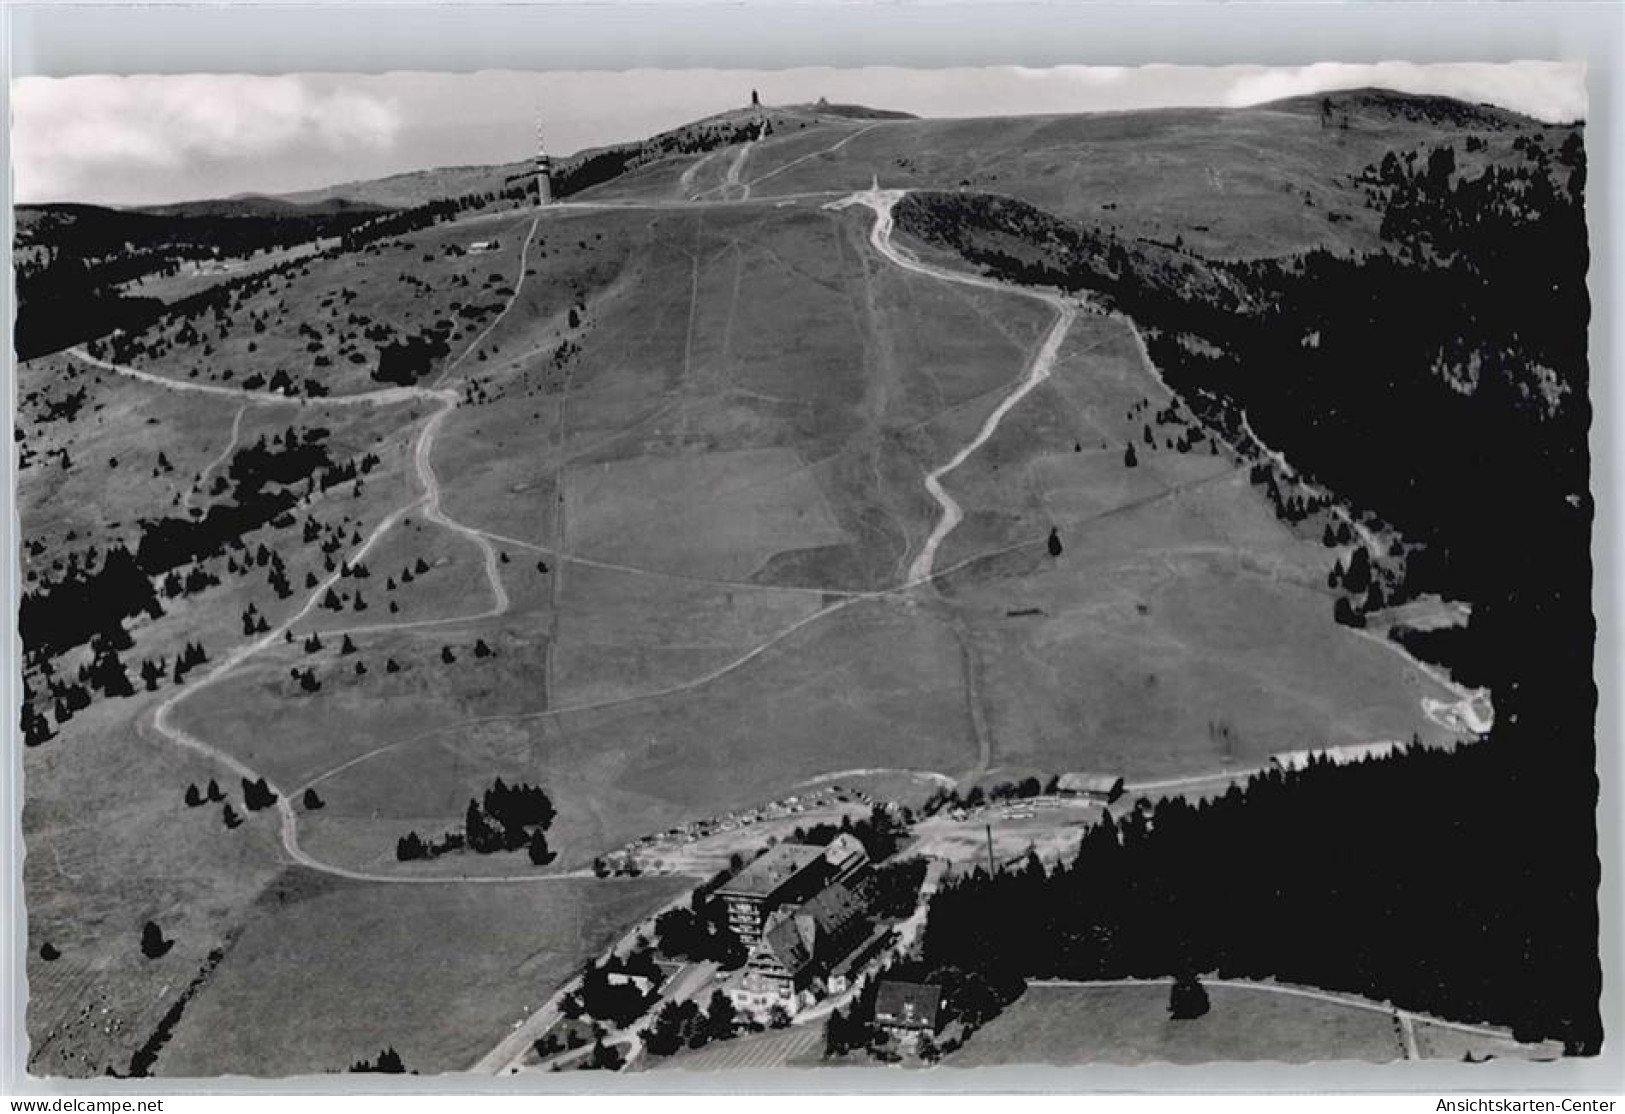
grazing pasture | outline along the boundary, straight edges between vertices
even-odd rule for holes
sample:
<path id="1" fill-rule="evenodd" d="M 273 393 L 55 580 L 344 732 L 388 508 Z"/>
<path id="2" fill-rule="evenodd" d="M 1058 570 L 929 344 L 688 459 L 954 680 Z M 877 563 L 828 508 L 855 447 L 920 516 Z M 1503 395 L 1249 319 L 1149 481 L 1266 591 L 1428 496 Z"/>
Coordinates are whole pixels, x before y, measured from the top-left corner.
<path id="1" fill-rule="evenodd" d="M 380 368 L 380 348 L 432 328 L 440 332 L 448 354 L 459 354 L 505 306 L 514 289 L 521 252 L 531 225 L 531 214 L 508 211 L 474 216 L 346 252 L 338 249 L 308 258 L 282 272 L 260 276 L 243 288 L 225 292 L 222 305 L 164 317 L 136 339 L 139 347 L 125 362 L 156 374 L 212 385 L 276 390 L 276 375 L 283 372 L 301 395 L 308 380 L 333 397 L 358 394 L 382 386 L 373 373 Z M 472 243 L 494 240 L 494 250 L 469 253 Z"/>
<path id="2" fill-rule="evenodd" d="M 960 684 L 960 652 L 950 627 L 924 610 L 862 601 L 805 624 L 745 663 L 649 695 L 508 718 L 489 711 L 480 719 L 404 736 L 409 742 L 333 775 L 322 792 L 332 802 L 321 823 L 345 816 L 379 821 L 368 845 L 374 858 L 385 856 L 406 828 L 438 816 L 441 825 L 456 825 L 470 795 L 494 776 L 538 782 L 552 792 L 560 812 L 548 839 L 561 854 L 559 866 L 577 866 L 640 835 L 660 831 L 694 815 L 710 815 L 783 795 L 799 783 L 829 770 L 851 769 L 890 753 L 929 769 L 961 770 L 975 766 L 977 752 Z M 347 838 L 364 842 L 354 829 Z"/>
<path id="3" fill-rule="evenodd" d="M 687 575 L 742 581 L 779 551 L 838 544 L 846 540 L 817 487 L 794 454 L 781 450 L 764 449 L 713 453 L 696 457 L 663 458 L 648 456 L 631 461 L 582 467 L 567 478 L 565 512 L 571 522 L 575 552 L 605 560 L 624 558 L 641 567 Z"/>
<path id="4" fill-rule="evenodd" d="M 586 566 L 568 566 L 556 629 L 557 645 L 551 664 L 550 691 L 557 706 L 567 708 L 627 698 L 698 680 L 813 615 L 825 604 L 819 592 L 782 591 L 767 587 L 737 586 L 632 574 Z"/>
<path id="5" fill-rule="evenodd" d="M 1137 986 L 1077 987 L 1035 985 L 943 1062 L 956 1067 L 1032 1064 L 1067 1066 L 1095 1063 L 1109 1064 L 1198 1063 L 1212 1061 L 1272 1061 L 1299 1063 L 1338 1059 L 1389 1061 L 1404 1058 L 1399 1021 L 1392 1015 L 1333 1002 L 1290 996 L 1233 984 L 1204 984 L 1212 1008 L 1201 1018 L 1174 1020 L 1168 1014 L 1169 985 L 1164 982 Z"/>
<path id="6" fill-rule="evenodd" d="M 1508 158 L 1513 138 L 1531 130 L 1531 122 L 1490 108 L 1466 108 L 1455 121 L 1424 123 L 1398 118 L 1379 92 L 1374 104 L 1349 94 L 1329 124 L 1321 120 L 1319 98 L 1305 97 L 1245 108 L 1174 108 L 1114 113 L 887 122 L 853 137 L 843 147 L 784 170 L 752 193 L 759 198 L 811 190 L 859 190 L 877 179 L 884 188 L 964 188 L 1014 195 L 1059 215 L 1094 222 L 1127 235 L 1181 245 L 1211 257 L 1240 258 L 1284 254 L 1312 247 L 1362 251 L 1377 247 L 1380 212 L 1367 207 L 1356 175 L 1388 151 L 1422 141 L 1463 147 L 1468 136 L 1487 141 L 1483 152 L 1470 158 L 1475 166 Z M 763 162 L 773 148 L 770 140 L 752 159 Z"/>
<path id="7" fill-rule="evenodd" d="M 158 1061 L 158 1074 L 169 1077 L 231 1074 L 273 1076 L 341 1071 L 392 1046 L 409 1069 L 428 1074 L 465 1070 L 574 972 L 640 918 L 679 891 L 682 880 L 552 881 L 536 884 L 432 884 L 393 886 L 332 880 L 294 868 L 264 891 L 249 922 L 205 987 L 191 1003 Z"/>
<path id="8" fill-rule="evenodd" d="M 63 735 L 27 753 L 27 792 L 22 819 L 29 841 L 23 872 L 28 918 L 28 1071 L 37 1075 L 75 1077 L 101 1074 L 108 1067 L 124 1072 L 172 1003 L 205 963 L 209 952 L 230 940 L 259 891 L 278 870 L 273 814 L 246 812 L 239 783 L 196 755 L 154 738 L 139 725 L 151 696 L 100 702 L 74 719 Z M 183 800 L 187 785 L 203 786 L 216 775 L 227 799 L 246 822 L 234 831 L 224 827 L 220 803 L 190 809 Z M 174 947 L 150 960 L 139 948 L 144 923 L 154 921 Z M 47 963 L 38 953 L 49 942 L 60 957 Z"/>
<path id="9" fill-rule="evenodd" d="M 1137 777 L 1180 775 L 1257 764 L 1273 752 L 1307 746 L 1411 737 L 1443 742 L 1446 736 L 1422 714 L 1421 698 L 1449 695 L 1400 657 L 1334 623 L 1314 544 L 1294 539 L 1273 520 L 1241 476 L 1227 475 L 1202 486 L 1074 523 L 1057 522 L 1065 549 L 1053 560 L 1036 544 L 1017 562 L 975 562 L 946 578 L 945 588 L 968 623 L 982 664 L 981 689 L 997 761 L 1048 770 L 1097 770 Z"/>
<path id="10" fill-rule="evenodd" d="M 165 320 L 133 362 L 175 382 L 263 390 L 279 370 L 334 397 L 261 406 L 128 379 L 59 354 L 22 367 L 20 505 L 29 570 L 57 570 L 69 551 L 138 540 L 141 521 L 201 508 L 244 446 L 319 424 L 334 468 L 375 454 L 372 470 L 311 496 L 194 569 L 200 583 L 129 623 L 128 667 L 201 640 L 208 657 L 168 719 L 217 757 L 179 746 L 153 728 L 154 707 L 177 688 L 97 699 L 25 755 L 33 1069 L 81 1076 L 122 1069 L 218 948 L 222 951 L 157 1060 L 163 1075 L 339 1070 L 390 1045 L 420 1072 L 466 1067 L 590 955 L 687 881 L 559 879 L 638 837 L 784 796 L 826 777 L 914 803 L 939 785 L 1069 770 L 1170 778 L 1257 766 L 1268 754 L 1311 745 L 1446 735 L 1422 716 L 1422 699 L 1451 695 L 1399 653 L 1334 624 L 1326 574 L 1339 554 L 1283 525 L 1237 463 L 1174 408 L 1125 323 L 1079 307 L 1048 378 L 1008 411 L 988 438 L 940 481 L 965 514 L 941 544 L 929 583 L 906 578 L 943 511 L 924 479 L 967 446 L 1028 374 L 1057 311 L 1028 292 L 965 285 L 904 269 L 873 249 L 869 208 L 826 211 L 821 202 L 872 184 L 1007 191 L 1064 214 L 1226 255 L 1372 243 L 1376 219 L 1349 176 L 1402 130 L 1356 110 L 1345 134 L 1299 106 L 1015 120 L 870 122 L 808 110 L 752 145 L 665 159 L 578 198 L 640 202 L 468 216 L 351 252 L 315 255 L 194 321 Z M 1032 991 L 954 1059 L 1127 1059 L 1393 1057 L 1383 1017 L 1217 986 L 1210 1017 L 1170 1030 L 1162 990 Z M 397 839 L 459 829 L 467 802 L 498 777 L 544 786 L 558 808 L 548 867 L 517 853 L 396 862 Z M 444 384 L 457 402 L 342 407 L 332 399 L 375 389 L 380 346 L 430 329 L 444 334 L 419 381 Z M 399 880 L 364 883 L 290 865 L 275 809 L 248 813 L 230 761 L 245 763 L 295 802 L 287 828 L 316 865 Z M 350 190 L 397 202 L 492 179 L 482 168 L 415 174 Z M 188 809 L 183 792 L 216 776 L 245 822 L 228 830 L 218 804 Z M 1047 844 L 1025 819 L 1002 825 L 999 852 L 1072 840 L 1078 811 Z M 922 846 L 970 862 L 975 844 L 945 820 L 920 834 Z M 258 636 L 272 639 L 206 687 L 201 676 Z M 149 961 L 136 943 L 152 918 L 175 946 Z M 81 646 L 53 664 L 68 679 L 91 657 Z M 288 584 L 273 591 L 272 552 Z"/>

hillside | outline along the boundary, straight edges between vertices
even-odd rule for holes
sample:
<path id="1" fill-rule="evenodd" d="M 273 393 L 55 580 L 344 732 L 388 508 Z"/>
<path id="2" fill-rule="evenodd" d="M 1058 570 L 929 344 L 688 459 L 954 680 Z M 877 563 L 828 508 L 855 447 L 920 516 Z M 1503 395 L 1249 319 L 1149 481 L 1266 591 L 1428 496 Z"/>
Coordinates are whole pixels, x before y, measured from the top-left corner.
<path id="1" fill-rule="evenodd" d="M 1448 120 L 1442 132 L 1413 148 L 1391 148 L 1355 175 L 1373 212 L 1377 243 L 1365 253 L 1327 251 L 1320 246 L 1241 263 L 1159 248 L 1012 199 L 967 191 L 910 193 L 897 207 L 897 225 L 940 258 L 1001 280 L 1064 290 L 1133 317 L 1167 383 L 1225 438 L 1267 450 L 1251 470 L 1285 522 L 1313 522 L 1329 492 L 1344 503 L 1344 522 L 1325 523 L 1325 544 L 1353 549 L 1328 575 L 1338 623 L 1393 639 L 1494 697 L 1495 718 L 1485 745 L 1447 768 L 1473 785 L 1477 801 L 1549 798 L 1572 802 L 1562 818 L 1516 846 L 1516 874 L 1544 908 L 1563 908 L 1569 930 L 1516 923 L 1549 968 L 1522 991 L 1467 989 L 1488 968 L 1479 954 L 1456 977 L 1437 976 L 1467 1016 L 1489 1004 L 1521 1032 L 1561 1036 L 1571 1051 L 1596 1049 L 1595 966 L 1587 950 L 1596 928 L 1594 619 L 1591 609 L 1588 319 L 1585 146 L 1582 127 L 1546 127 L 1461 106 L 1404 100 L 1399 116 Z M 1389 612 L 1430 595 L 1466 601 L 1472 616 L 1462 628 L 1415 630 Z M 1408 833 L 1433 848 L 1466 831 L 1475 847 L 1485 847 L 1493 832 L 1447 810 L 1445 833 L 1423 836 L 1424 821 L 1408 820 Z M 1470 874 L 1453 907 L 1482 909 L 1496 903 L 1497 881 Z M 1391 112 L 1393 99 L 1364 94 L 1347 101 L 1353 111 Z M 1510 560 L 1503 540 L 1509 527 L 1541 541 Z M 1322 896 L 1333 907 L 1346 901 L 1353 878 L 1336 878 Z M 1340 966 L 1314 976 L 1315 986 L 1344 986 L 1353 975 Z M 1369 947 L 1378 930 L 1351 932 L 1348 947 Z M 1267 970 L 1282 976 L 1283 946 L 1272 948 Z M 1189 897 L 1208 882 L 1189 879 L 1173 887 Z M 1204 844 L 1221 830 L 1211 815 L 1200 830 Z M 1458 927 L 1463 936 L 1484 919 L 1475 912 Z M 1382 888 L 1406 889 L 1384 874 Z"/>
<path id="2" fill-rule="evenodd" d="M 249 194 L 225 199 L 192 201 L 133 207 L 122 210 L 162 217 L 198 218 L 306 218 L 342 214 L 377 214 L 394 207 L 338 198 L 302 203 L 269 196 Z"/>
<path id="3" fill-rule="evenodd" d="M 1539 864 L 1593 861 L 1585 323 L 1584 131 L 1364 90 L 1330 103 L 942 121 L 826 104 L 738 111 L 557 160 L 558 205 L 529 205 L 527 165 L 449 168 L 302 193 L 123 213 L 54 207 L 27 218 L 66 263 L 96 269 L 138 256 L 116 238 L 151 228 L 156 256 L 213 252 L 240 220 L 314 235 L 106 333 L 104 318 L 18 369 L 31 1066 L 70 1075 L 337 1070 L 390 1046 L 432 1071 L 474 1063 L 588 958 L 694 881 L 654 853 L 616 877 L 607 862 L 702 821 L 760 842 L 741 817 L 834 780 L 976 792 L 1073 771 L 1125 779 L 1121 816 L 1168 792 L 1229 803 L 1158 805 L 1159 849 L 1187 839 L 1315 923 L 1271 936 L 1303 944 L 1292 972 L 1381 998 L 1393 971 L 1520 973 L 1433 988 L 1428 1004 L 1593 1046 L 1594 878 Z M 495 781 L 543 787 L 555 807 L 544 855 L 451 842 Z M 1317 797 L 1239 786 L 1285 751 L 1416 739 L 1420 746 L 1357 781 L 1311 770 Z M 1070 939 L 1066 971 L 1089 970 L 1101 940 L 1136 940 L 1134 963 L 1172 964 L 1200 933 L 1117 933 L 1110 918 L 1157 905 L 1088 907 L 1093 884 L 1067 890 L 1102 930 Z M 1496 855 L 1452 857 L 1449 886 L 1383 886 L 1444 869 L 1423 853 L 1386 875 L 1338 842 L 1404 849 L 1433 829 Z M 1275 855 L 1250 821 L 1318 806 L 1317 837 Z M 1159 886 L 1205 886 L 1176 907 L 1199 912 L 1220 888 L 1178 848 L 1155 861 Z M 1429 826 L 1386 815 L 1381 840 L 1364 836 L 1374 799 L 1420 802 Z M 1481 907 L 1497 910 L 1482 954 L 1460 946 Z M 966 935 L 962 955 L 992 959 L 1010 932 Z M 138 946 L 148 920 L 174 945 L 157 957 Z M 1281 956 L 1260 944 L 1248 976 L 1269 978 Z M 1430 770 L 1409 796 L 1369 787 Z M 1551 803 L 1538 824 L 1507 825 L 1530 802 Z M 1214 816 L 1231 817 L 1227 844 L 1202 838 Z M 59 303 L 94 308 L 96 285 Z"/>
<path id="4" fill-rule="evenodd" d="M 918 119 L 914 114 L 896 110 L 884 109 L 855 104 L 834 104 L 822 99 L 816 102 L 785 107 L 784 111 L 790 112 L 799 116 L 867 120 L 895 120 Z"/>
<path id="5" fill-rule="evenodd" d="M 514 176 L 525 173 L 530 167 L 529 160 L 492 166 L 459 166 L 412 171 L 376 179 L 350 182 L 280 195 L 272 200 L 298 205 L 340 204 L 380 206 L 390 208 L 408 208 L 441 199 L 488 191 L 497 188 Z"/>
<path id="6" fill-rule="evenodd" d="M 813 124 L 851 120 L 889 120 L 914 119 L 909 114 L 863 106 L 818 104 L 732 109 L 638 140 L 589 148 L 567 155 L 555 155 L 556 190 L 563 197 L 664 158 L 705 152 L 752 138 L 763 121 L 771 131 L 797 130 Z M 278 200 L 304 205 L 335 201 L 401 208 L 472 193 L 503 190 L 533 171 L 529 158 L 504 164 L 436 168 L 280 195 Z"/>
<path id="7" fill-rule="evenodd" d="M 226 272 L 244 273 L 273 265 L 325 239 L 337 237 L 386 211 L 376 206 L 340 201 L 301 206 L 264 198 L 193 202 L 147 208 L 121 209 L 75 204 L 17 206 L 14 244 L 18 310 L 13 343 L 24 360 L 118 328 L 143 328 L 167 304 L 214 283 Z"/>
<path id="8" fill-rule="evenodd" d="M 1379 123 L 1399 121 L 1457 128 L 1482 129 L 1510 128 L 1528 130 L 1541 128 L 1540 122 L 1522 114 L 1490 104 L 1470 104 L 1447 96 L 1404 93 L 1382 88 L 1364 87 L 1279 99 L 1257 107 L 1320 117 L 1329 115 L 1335 122 L 1348 115 L 1352 122 Z"/>
<path id="9" fill-rule="evenodd" d="M 42 252 L 49 258 L 59 254 L 78 261 L 94 261 L 114 254 L 159 250 L 233 256 L 266 244 L 279 244 L 334 232 L 386 211 L 388 207 L 343 199 L 331 199 L 303 204 L 275 198 L 251 197 L 120 208 L 82 204 L 28 204 L 16 206 L 16 247 L 19 252 Z"/>
<path id="10" fill-rule="evenodd" d="M 1483 138 L 1487 146 L 1467 159 L 1501 159 L 1512 136 L 1529 132 L 1559 136 L 1563 131 L 1490 106 L 1474 106 L 1444 98 L 1366 89 L 1278 101 L 1246 108 L 1198 108 L 1022 118 L 917 119 L 888 109 L 823 104 L 763 107 L 770 134 L 752 147 L 751 162 L 757 177 L 772 175 L 763 195 L 864 187 L 875 176 L 888 186 L 961 187 L 1018 196 L 1059 215 L 1093 221 L 1126 235 L 1190 247 L 1208 256 L 1247 257 L 1320 247 L 1367 250 L 1378 246 L 1376 217 L 1356 176 L 1385 152 L 1451 136 Z M 707 173 L 724 169 L 707 154 L 755 138 L 757 114 L 738 108 L 639 141 L 607 145 L 556 158 L 555 193 L 645 200 L 674 195 L 683 176 L 703 162 Z M 531 165 L 522 160 L 493 166 L 440 168 L 284 195 L 281 199 L 302 204 L 333 200 L 402 208 L 474 193 L 500 193 L 524 184 Z M 820 136 L 831 150 L 803 160 Z"/>

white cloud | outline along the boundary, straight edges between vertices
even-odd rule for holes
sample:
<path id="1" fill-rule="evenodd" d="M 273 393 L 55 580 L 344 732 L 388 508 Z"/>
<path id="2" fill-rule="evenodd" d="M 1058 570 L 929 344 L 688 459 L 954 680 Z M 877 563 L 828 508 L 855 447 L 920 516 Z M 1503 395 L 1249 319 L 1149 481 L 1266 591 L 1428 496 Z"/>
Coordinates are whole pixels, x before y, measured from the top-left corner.
<path id="1" fill-rule="evenodd" d="M 1450 63 L 1422 65 L 1400 62 L 1367 64 L 1319 63 L 1303 67 L 1271 69 L 1237 78 L 1226 98 L 1231 105 L 1248 105 L 1286 97 L 1367 86 L 1388 88 L 1402 92 L 1440 94 L 1466 101 L 1493 103 L 1547 122 L 1569 122 L 1584 119 L 1588 107 L 1582 64 L 1540 61 L 1522 61 L 1503 64 Z"/>
<path id="2" fill-rule="evenodd" d="M 1068 83 L 1088 87 L 1104 86 L 1119 82 L 1131 73 L 1130 68 L 1119 66 L 1080 66 L 1068 65 L 1045 68 L 1036 68 L 1017 66 L 1008 69 L 1018 77 L 1025 80 L 1058 83 Z"/>
<path id="3" fill-rule="evenodd" d="M 189 169 L 220 160 L 258 160 L 304 152 L 314 156 L 360 148 L 379 150 L 391 148 L 403 123 L 393 102 L 353 91 L 316 92 L 297 76 L 268 77 L 247 75 L 97 76 L 22 79 L 13 83 L 13 162 L 18 200 L 46 200 L 97 192 L 88 186 L 107 175 L 161 171 L 183 182 Z"/>

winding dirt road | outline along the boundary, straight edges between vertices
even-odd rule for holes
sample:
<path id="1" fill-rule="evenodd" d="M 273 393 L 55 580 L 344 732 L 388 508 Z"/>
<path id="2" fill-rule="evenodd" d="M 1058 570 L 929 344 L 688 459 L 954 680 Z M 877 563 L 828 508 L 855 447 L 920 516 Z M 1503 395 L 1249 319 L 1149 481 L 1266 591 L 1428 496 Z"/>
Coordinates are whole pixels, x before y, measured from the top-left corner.
<path id="1" fill-rule="evenodd" d="M 246 405 L 343 406 L 373 406 L 426 401 L 437 405 L 414 443 L 413 464 L 422 494 L 385 516 L 339 566 L 310 590 L 302 607 L 258 638 L 235 649 L 201 677 L 166 697 L 152 710 L 151 727 L 162 738 L 193 751 L 251 782 L 263 776 L 238 758 L 181 728 L 173 720 L 175 708 L 201 691 L 223 681 L 253 657 L 278 644 L 289 630 L 309 617 L 327 591 L 341 578 L 345 567 L 359 563 L 404 516 L 420 507 L 426 519 L 462 536 L 481 549 L 493 603 L 483 611 L 449 621 L 478 621 L 506 613 L 511 603 L 500 574 L 498 553 L 484 534 L 444 514 L 441 489 L 432 462 L 435 441 L 449 415 L 460 404 L 457 391 L 441 387 L 394 387 L 352 395 L 307 399 L 178 380 L 101 360 L 78 347 L 68 354 L 95 367 L 163 388 L 234 398 Z M 348 869 L 314 858 L 299 845 L 298 814 L 291 796 L 265 778 L 266 783 L 277 796 L 281 847 L 292 861 L 319 872 L 359 881 L 412 884 L 436 884 L 470 882 L 497 884 L 532 883 L 593 876 L 586 870 L 545 875 L 449 876 L 382 875 Z M 540 220 L 533 218 L 520 257 L 513 293 L 499 314 L 435 379 L 439 385 L 486 339 L 516 303 L 524 283 L 527 255 Z M 423 624 L 406 622 L 369 628 L 374 630 L 403 629 Z M 242 414 L 240 409 L 232 427 L 238 430 Z"/>
<path id="2" fill-rule="evenodd" d="M 245 402 L 239 406 L 234 416 L 227 444 L 217 456 L 209 461 L 199 472 L 194 482 L 186 488 L 182 494 L 180 506 L 183 510 L 190 511 L 195 492 L 203 492 L 206 481 L 215 469 L 225 464 L 237 447 L 240 437 L 242 421 L 249 404 Z"/>
<path id="3" fill-rule="evenodd" d="M 387 406 L 422 400 L 426 397 L 435 397 L 435 392 L 415 387 L 384 388 L 351 395 L 310 398 L 182 380 L 112 363 L 91 355 L 82 346 L 65 349 L 66 354 L 96 368 L 167 389 L 224 397 L 251 404 L 307 407 L 348 406 Z"/>
<path id="4" fill-rule="evenodd" d="M 900 268 L 938 280 L 1037 299 L 1052 307 L 1057 313 L 1044 340 L 1015 387 L 986 418 L 974 437 L 946 462 L 927 474 L 923 483 L 943 512 L 908 569 L 907 582 L 912 585 L 931 581 L 936 554 L 942 542 L 963 519 L 963 509 L 941 483 L 941 478 L 958 468 L 996 432 L 1001 422 L 1032 390 L 1049 377 L 1078 310 L 1078 303 L 1055 292 L 1013 286 L 982 276 L 949 270 L 921 262 L 896 246 L 892 239 L 894 224 L 892 209 L 907 192 L 902 190 L 882 190 L 877 186 L 823 206 L 836 211 L 858 203 L 875 211 L 876 217 L 869 239 L 876 252 Z"/>
<path id="5" fill-rule="evenodd" d="M 1006 415 L 1033 389 L 1050 376 L 1061 346 L 1076 315 L 1076 308 L 1070 305 L 1060 305 L 1058 314 L 1038 352 L 1015 389 L 1005 397 L 984 422 L 975 437 L 945 463 L 927 474 L 923 483 L 942 508 L 942 515 L 909 568 L 908 579 L 914 583 L 931 579 L 936 553 L 942 542 L 964 517 L 962 507 L 941 484 L 942 477 L 957 469 L 992 436 Z"/>

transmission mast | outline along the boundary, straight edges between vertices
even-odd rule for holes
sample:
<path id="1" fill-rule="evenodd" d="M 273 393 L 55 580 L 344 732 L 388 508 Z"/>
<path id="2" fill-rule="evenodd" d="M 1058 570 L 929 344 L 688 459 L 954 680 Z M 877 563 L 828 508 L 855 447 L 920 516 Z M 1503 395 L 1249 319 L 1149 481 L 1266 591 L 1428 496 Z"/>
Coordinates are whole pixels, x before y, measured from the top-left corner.
<path id="1" fill-rule="evenodd" d="M 536 128 L 535 172 L 537 183 L 537 204 L 542 207 L 549 204 L 553 201 L 552 182 L 552 158 L 546 153 L 541 122 L 538 117 Z"/>

